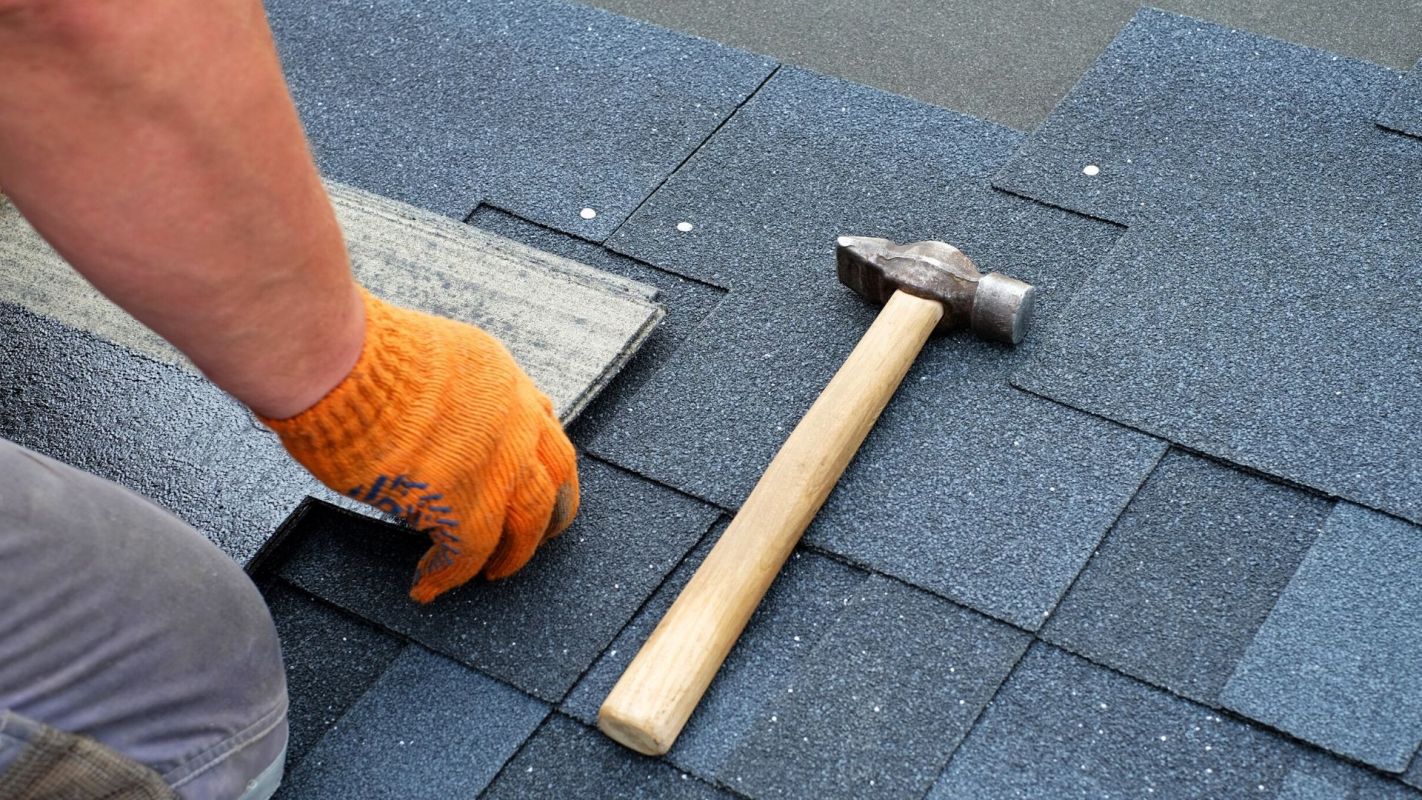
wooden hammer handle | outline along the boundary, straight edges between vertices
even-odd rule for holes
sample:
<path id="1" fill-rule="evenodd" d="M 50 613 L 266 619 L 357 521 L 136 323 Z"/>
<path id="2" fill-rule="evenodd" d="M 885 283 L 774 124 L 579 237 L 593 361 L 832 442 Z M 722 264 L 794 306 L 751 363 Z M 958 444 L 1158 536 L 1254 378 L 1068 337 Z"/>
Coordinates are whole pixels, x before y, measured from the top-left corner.
<path id="1" fill-rule="evenodd" d="M 610 738 L 647 755 L 663 755 L 672 745 L 777 574 L 901 382 L 945 310 L 940 303 L 896 291 L 851 354 L 785 442 L 733 520 L 616 684 L 599 711 L 599 726 Z"/>

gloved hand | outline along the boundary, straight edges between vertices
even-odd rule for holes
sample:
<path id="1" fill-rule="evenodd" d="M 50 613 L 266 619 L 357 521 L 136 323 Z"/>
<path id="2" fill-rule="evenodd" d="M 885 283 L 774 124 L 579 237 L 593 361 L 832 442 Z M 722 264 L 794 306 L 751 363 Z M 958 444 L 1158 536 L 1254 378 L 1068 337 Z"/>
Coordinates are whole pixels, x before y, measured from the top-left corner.
<path id="1" fill-rule="evenodd" d="M 523 566 L 542 542 L 564 530 L 576 514 L 579 498 L 575 451 L 553 413 L 552 405 L 498 341 L 475 326 L 387 304 L 364 291 L 367 328 L 362 352 L 352 372 L 313 407 L 287 420 L 262 420 L 278 434 L 289 453 L 328 487 L 404 519 L 407 524 L 430 535 L 433 545 L 420 562 L 410 596 L 422 604 L 482 573 L 489 578 L 507 577 Z"/>

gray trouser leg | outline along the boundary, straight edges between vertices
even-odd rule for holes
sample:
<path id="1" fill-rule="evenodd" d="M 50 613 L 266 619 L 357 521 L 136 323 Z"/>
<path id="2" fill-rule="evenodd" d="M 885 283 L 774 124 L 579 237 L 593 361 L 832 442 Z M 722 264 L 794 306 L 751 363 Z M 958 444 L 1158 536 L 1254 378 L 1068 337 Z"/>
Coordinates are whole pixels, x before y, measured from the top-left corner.
<path id="1" fill-rule="evenodd" d="M 159 773 L 186 800 L 230 800 L 244 796 L 249 784 L 283 758 L 287 736 L 285 680 L 275 630 L 260 594 L 235 562 L 177 518 L 123 488 L 0 440 L 0 712 L 7 711 L 60 730 L 89 736 Z M 17 754 L 0 752 L 0 769 Z"/>

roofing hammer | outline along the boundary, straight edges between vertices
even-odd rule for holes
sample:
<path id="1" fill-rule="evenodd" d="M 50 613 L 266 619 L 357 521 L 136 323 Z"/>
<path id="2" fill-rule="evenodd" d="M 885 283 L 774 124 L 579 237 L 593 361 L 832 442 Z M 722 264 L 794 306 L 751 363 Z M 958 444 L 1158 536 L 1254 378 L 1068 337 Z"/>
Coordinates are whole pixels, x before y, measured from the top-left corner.
<path id="1" fill-rule="evenodd" d="M 935 240 L 900 246 L 886 239 L 848 236 L 837 239 L 836 257 L 839 280 L 883 310 L 779 450 L 737 514 L 599 708 L 599 728 L 611 738 L 638 752 L 654 756 L 668 752 L 774 579 L 883 410 L 932 332 L 968 327 L 984 339 L 1011 344 L 1021 341 L 1033 303 L 1033 286 L 995 272 L 983 275 L 959 249 Z"/>

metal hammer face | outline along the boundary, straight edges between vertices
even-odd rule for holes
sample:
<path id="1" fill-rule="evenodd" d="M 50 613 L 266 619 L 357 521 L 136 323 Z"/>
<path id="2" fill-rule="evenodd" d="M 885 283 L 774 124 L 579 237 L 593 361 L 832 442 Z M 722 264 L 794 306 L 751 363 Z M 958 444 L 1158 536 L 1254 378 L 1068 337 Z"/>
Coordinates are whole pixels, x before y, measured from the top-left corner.
<path id="1" fill-rule="evenodd" d="M 982 339 L 1016 345 L 1023 338 L 1034 302 L 1035 288 L 1024 282 L 995 272 L 983 275 L 966 255 L 951 245 L 937 241 L 924 241 L 902 245 L 883 238 L 840 236 L 836 248 L 837 273 L 841 282 L 872 302 L 882 305 L 897 291 L 940 302 L 944 308 L 944 314 L 936 330 L 941 332 L 969 326 Z"/>

